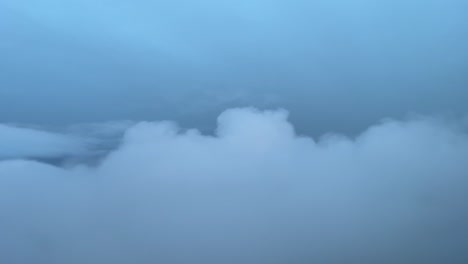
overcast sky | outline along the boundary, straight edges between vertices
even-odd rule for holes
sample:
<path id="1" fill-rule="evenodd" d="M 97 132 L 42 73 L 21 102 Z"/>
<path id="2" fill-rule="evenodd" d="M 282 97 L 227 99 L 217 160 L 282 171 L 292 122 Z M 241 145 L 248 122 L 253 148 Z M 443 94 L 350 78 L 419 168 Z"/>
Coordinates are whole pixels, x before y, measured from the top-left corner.
<path id="1" fill-rule="evenodd" d="M 174 119 L 190 126 L 214 126 L 213 119 L 226 108 L 235 106 L 284 107 L 292 112 L 292 117 L 299 129 L 318 134 L 326 131 L 357 132 L 384 117 L 401 117 L 409 113 L 463 113 L 467 111 L 468 85 L 468 2 L 461 0 L 369 1 L 239 0 L 165 1 L 17 0 L 0 0 L 0 122 L 56 124 L 132 119 L 138 120 Z M 307 123 L 312 121 L 316 125 L 312 128 Z"/>

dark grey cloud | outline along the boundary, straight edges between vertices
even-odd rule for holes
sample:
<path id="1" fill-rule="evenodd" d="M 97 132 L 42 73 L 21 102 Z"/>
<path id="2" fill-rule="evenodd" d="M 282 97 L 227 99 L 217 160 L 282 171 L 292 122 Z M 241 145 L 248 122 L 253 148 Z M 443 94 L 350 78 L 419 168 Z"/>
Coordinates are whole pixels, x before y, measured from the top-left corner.
<path id="1" fill-rule="evenodd" d="M 468 239 L 466 194 L 468 190 L 468 136 L 465 123 L 437 118 L 419 117 L 404 121 L 387 120 L 369 128 L 354 139 L 332 133 L 318 140 L 297 135 L 293 127 L 287 120 L 287 111 L 260 111 L 253 109 L 232 109 L 219 116 L 216 135 L 204 135 L 195 130 L 181 130 L 172 122 L 146 122 L 133 125 L 124 134 L 120 147 L 108 155 L 97 167 L 75 166 L 66 169 L 32 161 L 18 160 L 0 162 L 0 263 L 78 263 L 361 263 L 466 263 Z M 96 131 L 121 131 L 122 125 L 103 130 L 104 125 Z M 29 135 L 35 139 L 41 132 Z"/>

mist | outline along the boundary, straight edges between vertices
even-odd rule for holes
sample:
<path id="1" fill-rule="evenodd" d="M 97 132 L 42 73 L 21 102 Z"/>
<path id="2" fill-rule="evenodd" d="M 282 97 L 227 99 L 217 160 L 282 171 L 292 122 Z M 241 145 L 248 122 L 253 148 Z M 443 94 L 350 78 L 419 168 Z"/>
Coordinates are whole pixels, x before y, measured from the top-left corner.
<path id="1" fill-rule="evenodd" d="M 92 263 L 378 263 L 466 263 L 468 240 L 468 206 L 466 202 L 468 187 L 468 137 L 466 124 L 461 120 L 417 116 L 400 121 L 388 119 L 370 127 L 355 138 L 329 132 L 319 139 L 297 134 L 285 110 L 261 111 L 251 108 L 227 110 L 218 117 L 216 135 L 205 135 L 194 129 L 180 129 L 175 122 L 141 122 L 126 129 L 119 145 L 96 166 L 76 165 L 65 168 L 30 160 L 18 159 L 0 162 L 0 263 Z M 12 142 L 1 144 L 13 148 L 23 145 Z M 35 132 L 30 138 L 37 138 L 42 132 Z"/>

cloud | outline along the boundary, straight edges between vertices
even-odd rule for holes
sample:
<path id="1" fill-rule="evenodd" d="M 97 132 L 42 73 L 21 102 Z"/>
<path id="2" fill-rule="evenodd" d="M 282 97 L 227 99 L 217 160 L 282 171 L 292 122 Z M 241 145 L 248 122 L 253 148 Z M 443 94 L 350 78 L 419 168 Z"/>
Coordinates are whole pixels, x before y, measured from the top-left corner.
<path id="1" fill-rule="evenodd" d="M 466 263 L 468 256 L 465 251 L 468 241 L 466 194 L 468 190 L 468 136 L 464 128 L 456 123 L 434 118 L 416 118 L 405 121 L 388 120 L 370 128 L 355 139 L 330 134 L 318 140 L 297 134 L 289 122 L 287 111 L 260 111 L 253 109 L 231 109 L 219 116 L 216 136 L 203 135 L 196 130 L 183 130 L 170 122 L 142 122 L 131 127 L 125 132 L 120 147 L 109 154 L 99 166 L 93 168 L 82 165 L 66 169 L 32 161 L 18 160 L 0 162 L 0 263 L 297 263 Z"/>
<path id="2" fill-rule="evenodd" d="M 69 167 L 85 163 L 89 165 L 94 165 L 119 145 L 123 135 L 127 129 L 136 123 L 132 121 L 117 121 L 113 122 L 93 123 L 81 123 L 60 127 L 50 127 L 19 125 L 0 125 L 0 160 L 8 160 L 27 159 L 39 161 L 59 166 L 65 166 Z"/>
<path id="3" fill-rule="evenodd" d="M 81 154 L 86 153 L 86 144 L 80 138 L 46 131 L 42 131 L 37 129 L 0 124 L 0 159 L 29 158 L 51 158 L 70 155 Z"/>

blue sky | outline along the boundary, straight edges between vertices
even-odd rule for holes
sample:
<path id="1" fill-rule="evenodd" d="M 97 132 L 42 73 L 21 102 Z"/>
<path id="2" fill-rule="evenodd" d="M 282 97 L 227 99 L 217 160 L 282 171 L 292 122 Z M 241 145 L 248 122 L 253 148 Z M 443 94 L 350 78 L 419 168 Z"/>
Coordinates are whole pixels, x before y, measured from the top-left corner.
<path id="1" fill-rule="evenodd" d="M 307 133 L 319 134 L 325 131 L 356 132 L 385 117 L 402 117 L 409 113 L 450 113 L 461 114 L 466 113 L 468 44 L 468 23 L 465 18 L 467 3 L 460 0 L 438 1 L 321 1 L 185 1 L 91 1 L 85 0 L 55 1 L 1 0 L 0 5 L 0 56 L 0 122 L 56 124 L 118 120 L 145 120 L 174 119 L 190 126 L 214 126 L 210 121 L 226 108 L 235 106 L 280 107 L 289 109 L 296 124 Z M 316 125 L 313 129 L 308 124 L 309 120 Z"/>

